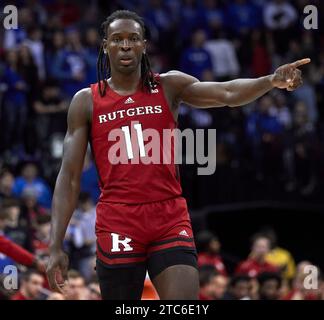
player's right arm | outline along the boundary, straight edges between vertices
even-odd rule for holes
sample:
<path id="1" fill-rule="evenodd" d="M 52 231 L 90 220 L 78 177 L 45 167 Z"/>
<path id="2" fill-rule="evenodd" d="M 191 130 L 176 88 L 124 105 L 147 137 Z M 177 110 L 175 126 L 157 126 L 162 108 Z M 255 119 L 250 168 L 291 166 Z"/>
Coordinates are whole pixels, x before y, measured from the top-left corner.
<path id="1" fill-rule="evenodd" d="M 90 124 L 90 112 L 92 109 L 91 89 L 84 89 L 75 94 L 72 100 L 68 111 L 67 120 L 67 132 L 64 140 L 62 165 L 58 175 L 55 187 L 52 204 L 52 215 L 50 245 L 50 257 L 47 269 L 47 274 L 50 286 L 54 291 L 62 292 L 62 287 L 67 279 L 68 263 L 68 258 L 63 249 L 63 241 L 65 236 L 66 230 L 76 206 L 80 188 L 80 181 L 88 140 L 88 135 Z"/>

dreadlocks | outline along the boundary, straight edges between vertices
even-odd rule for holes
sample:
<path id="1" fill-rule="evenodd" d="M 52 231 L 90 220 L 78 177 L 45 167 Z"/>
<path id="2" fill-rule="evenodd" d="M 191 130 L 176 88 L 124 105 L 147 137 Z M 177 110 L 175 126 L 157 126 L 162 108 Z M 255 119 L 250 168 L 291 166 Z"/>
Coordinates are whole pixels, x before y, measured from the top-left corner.
<path id="1" fill-rule="evenodd" d="M 102 97 L 105 96 L 108 84 L 107 79 L 110 73 L 110 66 L 108 54 L 105 54 L 103 45 L 102 43 L 99 53 L 97 61 L 97 78 L 100 96 Z M 145 26 L 142 18 L 135 13 L 127 10 L 118 10 L 111 14 L 102 24 L 102 28 L 104 33 L 104 37 L 107 38 L 108 26 L 114 21 L 120 19 L 126 19 L 133 20 L 140 24 L 144 36 L 145 34 Z M 143 53 L 141 63 L 141 79 L 142 89 L 146 88 L 150 93 L 150 90 L 156 86 L 156 82 L 153 75 L 148 57 L 145 53 Z"/>

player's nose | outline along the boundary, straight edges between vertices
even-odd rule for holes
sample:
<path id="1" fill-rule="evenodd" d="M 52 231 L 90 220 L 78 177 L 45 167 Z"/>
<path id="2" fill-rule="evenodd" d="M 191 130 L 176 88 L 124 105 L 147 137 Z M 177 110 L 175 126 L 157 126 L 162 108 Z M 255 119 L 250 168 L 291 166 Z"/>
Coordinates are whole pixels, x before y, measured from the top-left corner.
<path id="1" fill-rule="evenodd" d="M 130 49 L 131 47 L 130 43 L 128 39 L 124 39 L 121 43 L 121 49 L 126 51 Z"/>

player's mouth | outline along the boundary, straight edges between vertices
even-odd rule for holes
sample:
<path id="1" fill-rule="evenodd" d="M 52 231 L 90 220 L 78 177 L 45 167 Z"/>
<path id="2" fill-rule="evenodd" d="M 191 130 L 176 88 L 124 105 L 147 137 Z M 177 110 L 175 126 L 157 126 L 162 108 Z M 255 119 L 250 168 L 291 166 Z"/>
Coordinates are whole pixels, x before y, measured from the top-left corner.
<path id="1" fill-rule="evenodd" d="M 121 64 L 126 66 L 131 64 L 133 61 L 133 59 L 131 58 L 121 58 L 120 61 Z"/>

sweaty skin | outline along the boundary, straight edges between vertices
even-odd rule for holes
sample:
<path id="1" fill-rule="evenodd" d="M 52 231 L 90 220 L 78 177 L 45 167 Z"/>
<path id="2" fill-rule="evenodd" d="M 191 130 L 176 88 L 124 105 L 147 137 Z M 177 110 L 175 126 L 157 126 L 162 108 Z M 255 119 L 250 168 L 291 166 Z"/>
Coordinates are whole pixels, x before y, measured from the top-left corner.
<path id="1" fill-rule="evenodd" d="M 64 284 L 67 279 L 68 264 L 69 260 L 62 248 L 67 227 L 77 203 L 80 187 L 80 178 L 87 146 L 92 117 L 92 97 L 90 88 L 85 88 L 76 93 L 71 102 L 67 118 L 68 127 L 64 142 L 62 165 L 57 178 L 52 203 L 52 221 L 50 251 L 50 257 L 47 269 L 47 274 L 51 288 L 56 291 L 63 293 Z M 240 106 L 255 100 L 274 88 L 278 88 L 293 91 L 302 84 L 302 76 L 299 67 L 311 61 L 307 58 L 280 67 L 271 75 L 255 79 L 239 79 L 222 83 L 212 82 L 201 82 L 197 79 L 187 74 L 177 71 L 171 71 L 161 75 L 161 83 L 164 89 L 166 98 L 175 119 L 177 119 L 179 103 L 183 102 L 197 108 L 220 107 L 226 106 L 233 107 Z M 146 41 L 143 37 L 141 26 L 136 22 L 128 19 L 119 19 L 112 22 L 108 28 L 108 38 L 103 40 L 105 53 L 109 56 L 112 77 L 108 79 L 109 86 L 119 94 L 127 96 L 136 92 L 139 86 L 141 77 L 141 59 L 146 49 Z M 169 267 L 153 280 L 161 299 L 176 298 L 196 298 L 198 294 L 198 271 L 190 266 L 181 265 Z M 181 285 L 188 284 L 185 291 L 192 293 L 183 297 L 176 292 L 177 278 Z"/>

